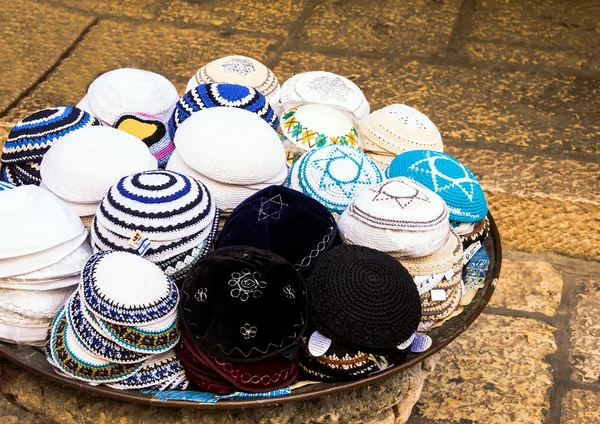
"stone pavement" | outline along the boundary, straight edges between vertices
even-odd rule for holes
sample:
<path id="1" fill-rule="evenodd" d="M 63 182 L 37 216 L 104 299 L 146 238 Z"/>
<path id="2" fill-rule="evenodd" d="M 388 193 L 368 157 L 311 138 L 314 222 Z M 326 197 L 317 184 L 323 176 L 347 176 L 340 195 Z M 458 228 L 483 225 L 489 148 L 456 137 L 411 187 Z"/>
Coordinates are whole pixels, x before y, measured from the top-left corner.
<path id="1" fill-rule="evenodd" d="M 409 421 L 413 423 L 600 423 L 600 225 L 600 53 L 599 3 L 582 0 L 401 0 L 276 0 L 268 2 L 257 0 L 118 0 L 94 2 L 87 0 L 22 1 L 0 4 L 0 140 L 4 138 L 13 123 L 35 109 L 58 104 L 76 104 L 96 75 L 117 67 L 133 66 L 165 74 L 182 92 L 189 77 L 202 64 L 226 54 L 250 55 L 272 67 L 282 82 L 295 72 L 323 69 L 347 76 L 363 88 L 374 110 L 393 102 L 410 104 L 425 113 L 439 126 L 448 152 L 465 162 L 482 181 L 506 251 L 500 283 L 491 305 L 473 327 L 446 349 Z M 40 422 L 17 406 L 19 398 L 0 402 L 0 422 Z"/>

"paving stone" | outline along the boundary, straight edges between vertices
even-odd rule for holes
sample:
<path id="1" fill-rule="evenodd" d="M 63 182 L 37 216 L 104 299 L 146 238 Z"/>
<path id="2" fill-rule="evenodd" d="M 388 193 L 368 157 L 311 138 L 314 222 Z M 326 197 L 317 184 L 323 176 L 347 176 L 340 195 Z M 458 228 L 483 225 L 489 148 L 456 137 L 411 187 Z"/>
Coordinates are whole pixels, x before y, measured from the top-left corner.
<path id="1" fill-rule="evenodd" d="M 275 3 L 256 0 L 242 0 L 234 2 L 227 0 L 207 0 L 197 3 L 184 0 L 174 0 L 163 10 L 159 19 L 172 22 L 181 22 L 187 24 L 208 24 L 226 28 L 232 28 L 282 36 L 287 36 L 308 0 L 280 0 Z"/>
<path id="2" fill-rule="evenodd" d="M 439 55 L 443 54 L 448 43 L 453 25 L 457 17 L 461 2 L 460 0 L 433 1 L 423 0 L 398 1 L 390 0 L 382 0 L 375 2 L 366 2 L 359 0 L 342 1 L 338 0 L 327 0 L 317 6 L 298 37 L 299 42 L 307 42 L 318 47 L 327 47 L 350 48 L 370 52 L 374 51 L 400 53 L 404 55 L 418 54 L 427 55 L 435 54 Z"/>
<path id="3" fill-rule="evenodd" d="M 537 150 L 559 152 L 580 151 L 598 155 L 600 151 L 600 144 L 595 142 L 600 136 L 600 122 L 597 118 L 597 111 L 600 107 L 600 80 L 587 79 L 575 77 L 428 64 L 416 61 L 404 62 L 400 59 L 378 59 L 347 56 L 340 57 L 297 51 L 285 52 L 275 71 L 283 81 L 295 72 L 322 69 L 342 74 L 354 80 L 365 92 L 374 110 L 392 103 L 406 103 L 422 111 L 430 117 L 440 130 L 444 139 L 463 142 L 478 142 L 480 147 L 488 145 L 525 146 L 533 153 Z"/>
<path id="4" fill-rule="evenodd" d="M 31 414 L 25 410 L 7 401 L 4 397 L 0 395 L 0 422 L 4 424 L 42 424 L 43 422 L 37 417 Z"/>
<path id="5" fill-rule="evenodd" d="M 600 393 L 586 390 L 569 390 L 563 398 L 561 424 L 594 424 L 600 422 L 600 410 L 597 405 L 600 405 Z"/>
<path id="6" fill-rule="evenodd" d="M 547 262 L 521 261 L 515 261 L 503 259 L 499 283 L 490 302 L 490 306 L 533 312 L 538 312 L 550 316 L 556 315 L 561 301 L 562 282 L 562 273 Z"/>
<path id="7" fill-rule="evenodd" d="M 467 45 L 467 50 L 473 58 L 495 61 L 499 60 L 524 64 L 541 64 L 553 67 L 557 66 L 578 69 L 584 68 L 587 62 L 595 56 L 596 47 L 600 41 L 600 26 L 596 17 L 600 12 L 600 3 L 580 1 L 573 2 L 558 0 L 534 0 L 525 2 L 517 0 L 496 1 L 484 0 L 478 3 L 472 19 L 471 37 L 478 40 Z"/>
<path id="8" fill-rule="evenodd" d="M 79 0 L 54 0 L 55 3 L 61 4 L 71 9 L 75 9 L 86 13 L 86 14 L 115 16 L 118 17 L 126 17 L 148 19 L 155 18 L 156 10 L 163 2 L 154 0 L 119 0 L 101 1 Z"/>
<path id="9" fill-rule="evenodd" d="M 570 358 L 573 371 L 572 378 L 576 381 L 586 383 L 600 383 L 600 276 L 593 277 L 579 277 L 576 282 L 576 293 L 571 308 L 572 314 L 570 322 L 571 338 Z"/>
<path id="10" fill-rule="evenodd" d="M 149 70 L 162 74 L 173 82 L 180 92 L 184 91 L 186 83 L 199 67 L 212 60 L 235 52 L 254 57 L 258 60 L 265 60 L 269 47 L 276 43 L 274 39 L 267 37 L 252 37 L 241 34 L 224 35 L 217 30 L 202 30 L 200 37 L 196 29 L 177 29 L 167 25 L 151 23 L 145 24 L 101 21 L 86 37 L 54 73 L 29 96 L 22 101 L 7 117 L 14 122 L 33 110 L 55 104 L 76 104 L 85 93 L 89 84 L 101 73 L 120 67 L 135 67 Z"/>
<path id="11" fill-rule="evenodd" d="M 18 96 L 31 86 L 58 61 L 60 57 L 75 41 L 86 27 L 92 22 L 92 18 L 51 6 L 25 0 L 17 2 L 9 1 L 3 1 L 0 10 L 0 37 L 2 41 L 0 45 L 0 76 L 0 113 L 11 104 Z"/>
<path id="12" fill-rule="evenodd" d="M 544 358 L 556 351 L 556 343 L 552 333 L 554 328 L 544 323 L 530 319 L 488 315 L 484 314 L 468 330 L 445 349 L 435 370 L 426 383 L 418 403 L 416 415 L 436 422 L 453 423 L 524 423 L 529 424 L 543 422 L 545 412 L 549 407 L 548 389 L 554 384 L 550 366 Z"/>

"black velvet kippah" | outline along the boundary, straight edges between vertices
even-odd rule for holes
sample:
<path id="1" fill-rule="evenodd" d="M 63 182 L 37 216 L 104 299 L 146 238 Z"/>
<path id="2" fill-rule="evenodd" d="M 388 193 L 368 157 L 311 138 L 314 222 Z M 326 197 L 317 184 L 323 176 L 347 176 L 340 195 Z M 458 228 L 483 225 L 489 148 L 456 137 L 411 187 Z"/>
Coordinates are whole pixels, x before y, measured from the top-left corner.
<path id="1" fill-rule="evenodd" d="M 415 283 L 406 269 L 397 261 L 388 254 L 365 247 L 353 245 L 341 245 L 334 248 L 321 257 L 312 272 L 307 284 L 311 306 L 311 321 L 320 333 L 332 339 L 362 348 L 369 352 L 373 349 L 391 349 L 404 342 L 416 332 L 421 316 L 421 306 L 420 299 Z"/>
<path id="2" fill-rule="evenodd" d="M 261 190 L 245 200 L 233 211 L 227 220 L 215 245 L 217 249 L 224 246 L 247 245 L 274 252 L 289 261 L 302 275 L 306 276 L 320 256 L 332 247 L 341 243 L 336 223 L 330 212 L 319 202 L 297 191 L 281 186 L 273 185 Z"/>
<path id="3" fill-rule="evenodd" d="M 209 354 L 234 362 L 257 361 L 285 351 L 299 342 L 307 323 L 307 297 L 304 280 L 289 262 L 274 253 L 247 246 L 233 246 L 217 250 L 200 259 L 193 267 L 183 283 L 181 300 L 181 316 L 183 324 L 198 345 Z"/>

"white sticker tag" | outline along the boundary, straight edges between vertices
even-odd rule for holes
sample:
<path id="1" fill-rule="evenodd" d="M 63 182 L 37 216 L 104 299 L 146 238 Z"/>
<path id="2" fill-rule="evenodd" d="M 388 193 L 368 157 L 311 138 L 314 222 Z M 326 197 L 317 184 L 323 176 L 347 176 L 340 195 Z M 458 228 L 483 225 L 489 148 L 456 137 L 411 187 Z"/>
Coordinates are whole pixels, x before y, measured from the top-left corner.
<path id="1" fill-rule="evenodd" d="M 425 351 L 431 347 L 432 343 L 432 338 L 427 335 L 421 334 L 417 334 L 411 346 L 411 351 L 415 353 L 420 353 Z"/>
<path id="2" fill-rule="evenodd" d="M 409 347 L 413 341 L 416 336 L 416 333 L 413 333 L 409 339 L 398 345 L 397 344 L 397 349 L 402 350 L 403 350 Z"/>
<path id="3" fill-rule="evenodd" d="M 439 289 L 433 289 L 430 291 L 431 299 L 432 301 L 437 302 L 445 301 L 446 299 L 446 294 L 445 290 Z"/>
<path id="4" fill-rule="evenodd" d="M 481 241 L 476 241 L 478 242 L 473 243 L 464 251 L 463 262 L 466 265 L 474 255 L 482 246 Z"/>
<path id="5" fill-rule="evenodd" d="M 444 273 L 444 277 L 447 281 L 451 281 L 450 280 L 455 274 L 454 270 L 451 268 Z"/>
<path id="6" fill-rule="evenodd" d="M 309 353 L 316 358 L 325 354 L 329 348 L 332 342 L 332 340 L 324 336 L 317 331 L 315 331 L 310 337 L 308 344 Z"/>
<path id="7" fill-rule="evenodd" d="M 129 240 L 129 243 L 133 248 L 138 249 L 144 238 L 144 234 L 139 230 L 136 230 Z"/>

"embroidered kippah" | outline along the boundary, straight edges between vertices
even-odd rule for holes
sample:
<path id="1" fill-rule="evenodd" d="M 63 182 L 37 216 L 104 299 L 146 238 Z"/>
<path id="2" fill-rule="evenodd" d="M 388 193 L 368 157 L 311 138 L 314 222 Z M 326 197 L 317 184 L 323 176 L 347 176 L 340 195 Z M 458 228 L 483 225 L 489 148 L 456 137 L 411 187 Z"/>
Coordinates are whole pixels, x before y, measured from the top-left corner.
<path id="1" fill-rule="evenodd" d="M 94 385 L 120 381 L 132 375 L 141 367 L 143 363 L 125 364 L 116 364 L 101 359 L 89 353 L 80 346 L 66 318 L 64 306 L 56 315 L 48 331 L 46 343 L 46 354 L 50 362 L 70 377 L 87 382 Z"/>
<path id="2" fill-rule="evenodd" d="M 306 104 L 289 109 L 283 113 L 280 126 L 283 136 L 293 144 L 300 151 L 305 152 L 311 149 L 328 145 L 344 145 L 359 148 L 359 136 L 351 118 L 345 112 L 330 106 L 318 104 Z"/>
<path id="3" fill-rule="evenodd" d="M 342 245 L 335 247 L 323 255 L 315 266 L 307 282 L 307 286 L 311 302 L 311 322 L 320 333 L 334 340 L 364 349 L 392 349 L 409 339 L 416 330 L 421 316 L 421 307 L 418 293 L 412 278 L 406 269 L 392 257 L 382 252 L 361 246 Z"/>
<path id="4" fill-rule="evenodd" d="M 185 376 L 185 371 L 179 359 L 173 350 L 160 355 L 156 355 L 144 362 L 141 368 L 134 374 L 127 378 L 116 383 L 109 384 L 108 386 L 117 389 L 156 389 L 161 390 L 174 389 L 180 383 L 180 379 Z"/>
<path id="5" fill-rule="evenodd" d="M 473 222 L 481 220 L 487 215 L 488 209 L 484 193 L 477 179 L 468 168 L 456 159 L 444 153 L 427 150 L 415 150 L 400 154 L 385 171 L 388 177 L 406 176 L 419 182 L 438 194 L 447 203 L 451 220 L 462 222 Z"/>
<path id="6" fill-rule="evenodd" d="M 330 212 L 320 203 L 297 191 L 280 186 L 271 186 L 258 192 L 241 203 L 228 217 L 216 243 L 216 248 L 228 246 L 245 245 L 267 250 L 279 255 L 291 263 L 301 274 L 306 275 L 321 255 L 337 244 L 341 244 L 336 223 Z M 290 237 L 295 241 L 290 243 Z"/>
<path id="7" fill-rule="evenodd" d="M 159 167 L 164 167 L 175 148 L 171 135 L 167 130 L 167 124 L 154 116 L 135 112 L 121 115 L 115 122 L 114 127 L 118 129 L 129 133 L 142 140 L 146 145 L 152 155 L 156 158 Z"/>
<path id="8" fill-rule="evenodd" d="M 56 140 L 65 135 L 88 126 L 101 125 L 98 120 L 86 112 L 72 106 L 58 106 L 40 110 L 24 118 L 15 125 L 10 132 L 2 150 L 2 164 L 23 164 L 31 162 L 39 164 L 47 151 Z M 39 169 L 37 176 L 39 180 Z"/>
<path id="9" fill-rule="evenodd" d="M 369 114 L 370 107 L 362 91 L 355 83 L 344 77 L 330 72 L 322 71 L 312 71 L 297 74 L 285 81 L 281 88 L 281 103 L 287 105 L 291 104 L 316 103 L 338 106 L 351 111 L 358 121 L 364 118 Z"/>
<path id="10" fill-rule="evenodd" d="M 65 135 L 50 148 L 42 160 L 41 169 L 42 182 L 45 187 L 68 204 L 81 216 L 93 215 L 97 207 L 112 185 L 125 175 L 157 168 L 157 162 L 143 142 L 131 134 L 106 126 L 85 127 L 74 133 Z"/>
<path id="11" fill-rule="evenodd" d="M 174 311 L 177 306 L 179 296 L 176 285 L 153 263 L 141 257 L 126 252 L 102 251 L 92 256 L 86 264 L 82 272 L 82 282 L 80 286 L 80 293 L 83 305 L 99 318 L 111 323 L 129 326 L 150 324 L 161 320 Z"/>
<path id="12" fill-rule="evenodd" d="M 297 190 L 318 201 L 334 213 L 341 214 L 357 194 L 368 186 L 382 182 L 385 178 L 377 165 L 363 153 L 356 149 L 346 146 L 337 146 L 329 145 L 320 148 L 311 150 L 300 158 L 294 165 L 290 171 L 290 187 Z"/>
<path id="13" fill-rule="evenodd" d="M 307 321 L 307 300 L 303 279 L 291 264 L 279 256 L 270 252 L 246 246 L 219 248 L 198 261 L 186 278 L 183 285 L 181 311 L 183 324 L 199 346 L 208 353 L 225 360 L 237 362 L 258 361 L 285 351 L 296 344 L 301 336 Z"/>
<path id="14" fill-rule="evenodd" d="M 359 131 L 365 142 L 365 150 L 382 153 L 386 151 L 388 155 L 397 155 L 408 150 L 428 150 L 443 151 L 443 145 L 441 135 L 437 128 L 429 118 L 415 108 L 402 104 L 392 104 L 372 113 L 365 119 L 359 123 Z"/>
<path id="15" fill-rule="evenodd" d="M 114 126 L 120 116 L 126 113 L 142 113 L 153 116 L 162 122 L 166 124 L 171 116 L 174 107 L 179 97 L 176 89 L 171 82 L 161 75 L 145 70 L 130 68 L 121 68 L 104 73 L 95 79 L 89 86 L 86 97 L 86 102 L 93 115 L 106 125 Z"/>
<path id="16" fill-rule="evenodd" d="M 281 93 L 280 85 L 274 73 L 262 63 L 254 59 L 244 56 L 236 55 L 219 58 L 200 68 L 187 84 L 187 91 L 200 84 L 217 83 L 228 83 L 244 85 L 254 88 L 265 96 L 268 101 L 273 105 L 279 102 Z"/>
<path id="17" fill-rule="evenodd" d="M 169 122 L 169 131 L 172 138 L 177 129 L 189 116 L 198 111 L 214 107 L 231 107 L 243 109 L 256 114 L 266 122 L 274 129 L 278 128 L 279 120 L 273 109 L 262 93 L 253 88 L 237 84 L 217 83 L 201 84 L 185 93 L 178 101 Z"/>

